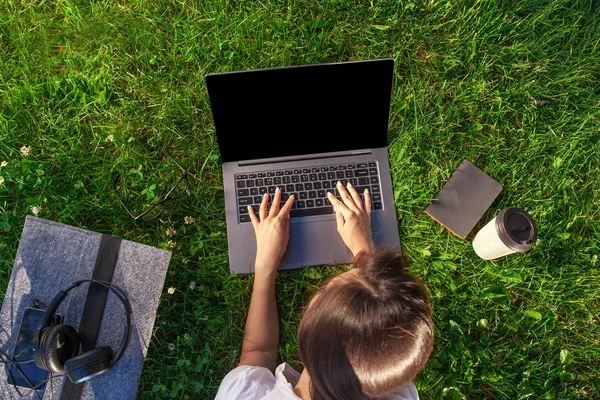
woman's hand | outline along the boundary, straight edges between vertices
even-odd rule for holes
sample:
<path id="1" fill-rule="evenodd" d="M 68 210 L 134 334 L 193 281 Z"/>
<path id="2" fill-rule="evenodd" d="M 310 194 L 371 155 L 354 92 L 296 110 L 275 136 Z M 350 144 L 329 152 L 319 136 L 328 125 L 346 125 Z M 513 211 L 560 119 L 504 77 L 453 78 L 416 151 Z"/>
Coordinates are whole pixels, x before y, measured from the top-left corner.
<path id="1" fill-rule="evenodd" d="M 346 189 L 338 180 L 337 188 L 343 201 L 339 201 L 331 192 L 327 193 L 328 198 L 334 207 L 336 214 L 337 229 L 344 242 L 355 256 L 362 251 L 372 251 L 375 247 L 372 237 L 370 216 L 371 212 L 371 199 L 368 190 L 364 190 L 364 206 L 356 189 L 349 182 Z"/>
<path id="2" fill-rule="evenodd" d="M 269 211 L 266 210 L 269 202 L 269 195 L 265 193 L 259 211 L 259 216 L 257 217 L 252 207 L 248 207 L 249 215 L 256 234 L 257 250 L 255 262 L 255 277 L 265 277 L 275 276 L 282 258 L 285 253 L 289 239 L 289 223 L 290 213 L 294 200 L 293 194 L 280 209 L 281 191 L 277 188 Z"/>

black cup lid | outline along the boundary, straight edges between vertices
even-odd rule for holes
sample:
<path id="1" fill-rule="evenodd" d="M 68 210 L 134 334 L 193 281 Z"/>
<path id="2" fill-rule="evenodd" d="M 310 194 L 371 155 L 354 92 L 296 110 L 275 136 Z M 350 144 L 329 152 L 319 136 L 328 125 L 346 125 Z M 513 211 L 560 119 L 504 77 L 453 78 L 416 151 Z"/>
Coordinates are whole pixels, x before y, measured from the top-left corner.
<path id="1" fill-rule="evenodd" d="M 535 223 L 529 214 L 520 208 L 507 208 L 500 211 L 496 217 L 496 229 L 500 238 L 505 245 L 512 250 L 518 252 L 525 252 L 529 250 L 537 240 L 537 229 Z"/>

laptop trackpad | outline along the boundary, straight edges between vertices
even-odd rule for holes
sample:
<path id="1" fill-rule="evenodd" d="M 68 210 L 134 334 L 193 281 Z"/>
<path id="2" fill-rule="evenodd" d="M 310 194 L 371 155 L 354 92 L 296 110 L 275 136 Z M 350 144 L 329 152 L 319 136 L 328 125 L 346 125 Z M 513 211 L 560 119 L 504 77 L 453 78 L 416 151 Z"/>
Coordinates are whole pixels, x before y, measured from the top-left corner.
<path id="1" fill-rule="evenodd" d="M 290 238 L 287 251 L 282 261 L 281 269 L 289 268 L 307 265 L 336 264 L 350 263 L 353 259 L 352 254 L 343 242 L 336 228 L 336 223 L 335 219 L 330 219 L 326 220 L 315 220 L 303 222 L 290 222 Z"/>

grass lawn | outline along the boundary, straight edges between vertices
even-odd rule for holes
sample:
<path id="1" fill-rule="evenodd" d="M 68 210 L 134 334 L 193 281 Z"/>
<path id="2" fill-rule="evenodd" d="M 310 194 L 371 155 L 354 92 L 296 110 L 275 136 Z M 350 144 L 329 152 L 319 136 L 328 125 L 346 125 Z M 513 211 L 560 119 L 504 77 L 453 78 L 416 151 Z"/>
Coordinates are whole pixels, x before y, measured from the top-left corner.
<path id="1" fill-rule="evenodd" d="M 431 360 L 415 382 L 423 399 L 594 398 L 600 391 L 600 224 L 600 3 L 590 0 L 422 1 L 165 1 L 0 1 L 0 163 L 0 233 L 0 294 L 4 295 L 26 215 L 37 211 L 41 217 L 174 251 L 138 393 L 140 399 L 213 399 L 220 381 L 237 363 L 253 277 L 229 275 L 221 166 L 204 78 L 207 73 L 258 68 L 390 57 L 397 61 L 389 130 L 389 151 L 401 240 L 414 272 L 426 282 L 434 301 L 436 343 Z M 470 241 L 453 236 L 422 212 L 464 159 L 468 158 L 505 187 L 478 227 L 505 207 L 524 207 L 538 223 L 539 242 L 531 252 L 484 262 L 473 252 Z M 296 336 L 302 306 L 322 280 L 340 271 L 334 266 L 319 266 L 280 273 L 277 286 L 281 324 L 280 358 L 300 370 Z M 137 195 L 128 198 L 134 211 L 164 195 L 165 186 L 179 177 L 179 170 L 159 150 L 165 151 L 191 173 L 189 195 L 168 204 L 158 221 L 136 224 L 122 208 L 111 186 L 117 171 Z M 259 139 L 260 132 L 248 132 L 249 138 Z M 282 146 L 289 142 L 282 131 Z"/>

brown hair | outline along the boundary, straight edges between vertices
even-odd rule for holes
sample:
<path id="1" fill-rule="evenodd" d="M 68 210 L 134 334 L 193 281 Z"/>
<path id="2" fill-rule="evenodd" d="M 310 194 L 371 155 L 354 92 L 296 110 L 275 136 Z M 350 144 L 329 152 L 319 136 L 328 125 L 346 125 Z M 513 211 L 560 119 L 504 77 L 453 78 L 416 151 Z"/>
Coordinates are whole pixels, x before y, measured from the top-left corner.
<path id="1" fill-rule="evenodd" d="M 407 261 L 397 253 L 381 250 L 370 253 L 359 253 L 355 259 L 354 266 L 357 272 L 337 278 L 335 283 L 329 284 L 315 297 L 303 314 L 298 335 L 300 357 L 311 378 L 311 395 L 313 400 L 384 399 L 399 391 L 418 374 L 427 362 L 432 349 L 434 336 L 430 302 L 426 289 L 422 282 L 409 273 Z"/>

